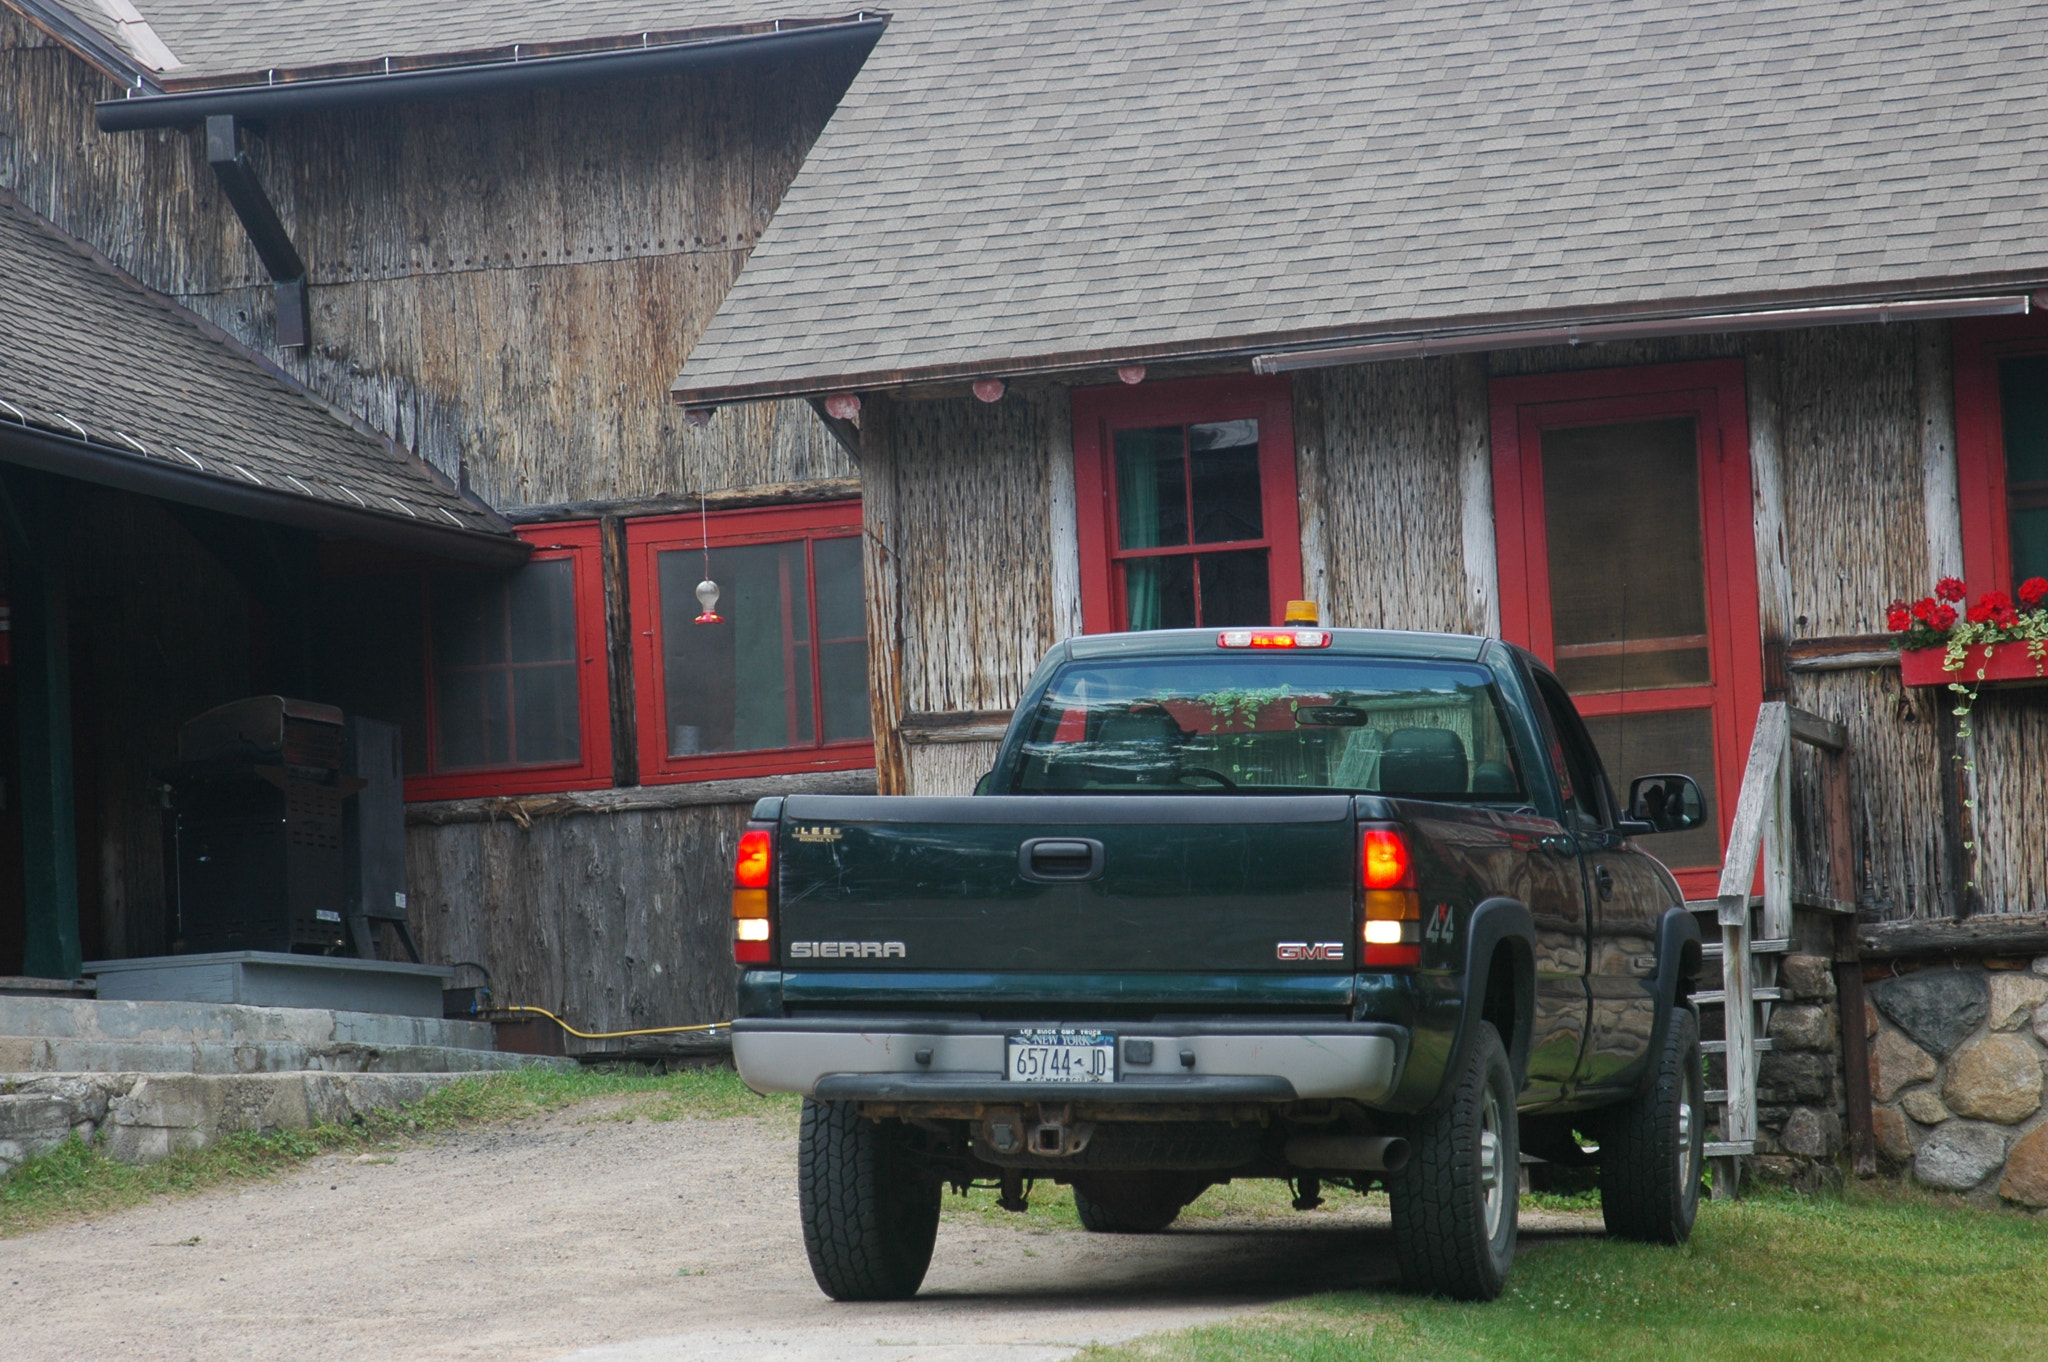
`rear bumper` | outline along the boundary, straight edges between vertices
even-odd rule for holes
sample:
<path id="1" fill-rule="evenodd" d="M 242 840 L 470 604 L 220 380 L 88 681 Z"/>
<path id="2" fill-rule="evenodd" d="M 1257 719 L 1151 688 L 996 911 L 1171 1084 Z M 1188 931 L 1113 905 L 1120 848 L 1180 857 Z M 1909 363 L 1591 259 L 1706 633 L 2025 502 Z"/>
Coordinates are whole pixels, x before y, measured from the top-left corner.
<path id="1" fill-rule="evenodd" d="M 1224 1022 L 974 1022 L 887 1018 L 737 1019 L 731 1032 L 735 1062 L 744 1080 L 757 1091 L 797 1093 L 827 1100 L 963 1102 L 1078 1101 L 1112 1104 L 1267 1102 L 1345 1098 L 1373 1105 L 1393 1091 L 1406 1044 L 1405 1029 L 1382 1023 Z M 1052 1025 L 1081 1026 L 1115 1033 L 1119 1041 L 1118 1081 L 1100 1084 L 1006 1082 L 1005 1036 L 1014 1031 Z M 1151 1043 L 1154 1062 L 1139 1065 L 1129 1059 L 1131 1042 Z"/>

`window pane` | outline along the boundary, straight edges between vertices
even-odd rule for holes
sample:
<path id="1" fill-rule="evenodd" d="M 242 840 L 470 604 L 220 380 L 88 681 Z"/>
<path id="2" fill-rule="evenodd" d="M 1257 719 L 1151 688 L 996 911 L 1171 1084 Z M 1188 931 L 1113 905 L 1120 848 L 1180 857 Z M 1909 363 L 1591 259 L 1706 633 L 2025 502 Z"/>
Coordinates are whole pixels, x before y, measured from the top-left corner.
<path id="1" fill-rule="evenodd" d="M 1126 599 L 1127 627 L 1132 630 L 1192 627 L 1197 623 L 1193 590 L 1192 557 L 1173 556 L 1128 561 L 1123 564 Z"/>
<path id="2" fill-rule="evenodd" d="M 849 537 L 814 541 L 812 551 L 816 587 L 824 736 L 826 741 L 860 740 L 870 736 L 870 713 L 866 666 L 864 595 L 859 538 Z"/>
<path id="3" fill-rule="evenodd" d="M 1556 672 L 1574 694 L 1689 686 L 1709 683 L 1704 564 L 1695 427 L 1690 418 L 1551 430 L 1542 435 L 1543 480 Z"/>
<path id="4" fill-rule="evenodd" d="M 506 662 L 505 588 L 501 578 L 455 575 L 436 579 L 432 591 L 432 610 L 437 666 L 448 667 L 491 665 Z"/>
<path id="5" fill-rule="evenodd" d="M 1268 580 L 1267 552 L 1262 550 L 1200 555 L 1201 625 L 1206 626 L 1266 625 L 1273 622 Z"/>
<path id="6" fill-rule="evenodd" d="M 577 760 L 580 747 L 575 663 L 569 662 L 511 668 L 514 762 L 523 764 Z"/>
<path id="7" fill-rule="evenodd" d="M 1119 544 L 1123 548 L 1145 548 L 1187 543 L 1187 512 L 1182 430 L 1179 426 L 1118 431 L 1115 435 Z"/>
<path id="8" fill-rule="evenodd" d="M 563 558 L 534 562 L 505 577 L 448 577 L 435 582 L 432 593 L 437 740 L 436 765 L 448 769 L 574 761 L 580 756 L 573 563 Z"/>
<path id="9" fill-rule="evenodd" d="M 1695 778 L 1705 797 L 1708 819 L 1699 827 L 1685 832 L 1661 834 L 1645 839 L 1645 846 L 1654 856 L 1675 868 L 1718 866 L 1720 855 L 1711 710 L 1699 709 L 1591 718 L 1585 722 L 1616 788 L 1616 799 L 1626 802 L 1629 783 L 1638 776 L 1665 773 L 1685 774 Z"/>
<path id="10" fill-rule="evenodd" d="M 814 731 L 810 619 L 804 543 L 793 542 L 714 549 L 710 556 L 712 579 L 720 585 L 719 624 L 695 624 L 699 606 L 693 592 L 705 564 L 699 549 L 658 553 L 663 638 L 668 752 L 672 756 L 810 745 Z"/>
<path id="11" fill-rule="evenodd" d="M 572 561 L 563 559 L 532 563 L 514 574 L 507 585 L 510 659 L 516 663 L 574 661 L 576 652 Z"/>
<path id="12" fill-rule="evenodd" d="M 1193 425 L 1188 430 L 1195 543 L 1211 543 L 1262 538 L 1263 532 L 1258 459 L 1258 425 L 1255 419 Z"/>
<path id="13" fill-rule="evenodd" d="M 2015 584 L 2035 576 L 2048 576 L 2048 356 L 2027 356 L 2004 360 L 2000 365 L 2001 399 L 2013 580 Z"/>
<path id="14" fill-rule="evenodd" d="M 443 671 L 437 679 L 438 712 L 436 762 L 441 769 L 461 769 L 505 765 L 511 761 L 511 750 L 506 670 L 500 668 Z"/>

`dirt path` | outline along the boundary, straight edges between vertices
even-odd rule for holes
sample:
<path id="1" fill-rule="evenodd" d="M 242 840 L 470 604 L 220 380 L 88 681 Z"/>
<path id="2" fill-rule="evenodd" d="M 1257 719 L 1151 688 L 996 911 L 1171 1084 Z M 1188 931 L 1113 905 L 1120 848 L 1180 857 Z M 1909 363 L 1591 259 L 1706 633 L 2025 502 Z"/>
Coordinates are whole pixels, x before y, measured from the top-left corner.
<path id="1" fill-rule="evenodd" d="M 462 1359 L 650 1362 L 700 1358 L 857 1359 L 867 1362 L 963 1357 L 1063 1359 L 1079 1346 L 1207 1322 L 1295 1294 L 1388 1281 L 1393 1269 L 1383 1215 L 1366 1210 L 1277 1221 L 1209 1221 L 1147 1239 L 945 1223 L 925 1290 L 912 1303 L 840 1306 L 818 1294 L 805 1264 L 795 1206 L 794 1137 L 789 1127 L 752 1120 L 602 1121 L 586 1108 L 514 1127 L 462 1134 L 373 1163 L 329 1156 L 278 1182 L 141 1208 L 99 1221 L 0 1242 L 0 1310 L 10 1362 L 38 1359 Z M 1598 1227 L 1552 1219 L 1566 1233 Z"/>

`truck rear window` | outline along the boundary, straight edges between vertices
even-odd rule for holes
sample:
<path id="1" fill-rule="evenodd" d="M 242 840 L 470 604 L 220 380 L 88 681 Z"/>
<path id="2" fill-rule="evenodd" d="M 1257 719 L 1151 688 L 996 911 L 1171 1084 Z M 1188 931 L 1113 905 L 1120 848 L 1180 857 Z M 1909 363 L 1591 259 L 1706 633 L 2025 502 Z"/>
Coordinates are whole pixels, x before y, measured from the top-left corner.
<path id="1" fill-rule="evenodd" d="M 1492 676 L 1478 666 L 1365 658 L 1293 658 L 1140 659 L 1075 664 L 1057 674 L 1032 718 L 1011 792 L 1346 792 L 1447 800 L 1524 802 L 1524 790 Z"/>

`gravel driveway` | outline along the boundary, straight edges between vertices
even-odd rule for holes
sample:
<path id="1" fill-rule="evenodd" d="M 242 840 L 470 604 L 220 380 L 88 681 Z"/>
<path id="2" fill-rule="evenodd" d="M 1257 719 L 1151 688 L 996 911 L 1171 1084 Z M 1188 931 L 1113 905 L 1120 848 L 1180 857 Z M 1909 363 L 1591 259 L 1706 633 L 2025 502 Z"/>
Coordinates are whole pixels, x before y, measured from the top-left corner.
<path id="1" fill-rule="evenodd" d="M 529 1123 L 455 1135 L 368 1162 L 331 1155 L 277 1181 L 139 1208 L 97 1221 L 0 1242 L 0 1305 L 10 1362 L 113 1357 L 164 1359 L 553 1359 L 602 1362 L 764 1357 L 787 1359 L 1065 1358 L 1080 1346 L 1208 1322 L 1303 1292 L 1389 1281 L 1393 1268 L 1383 1214 L 1368 1209 L 1279 1220 L 1205 1221 L 1147 1238 L 1028 1232 L 971 1222 L 946 1222 L 924 1290 L 914 1302 L 846 1306 L 826 1301 L 809 1278 L 796 1214 L 794 1124 L 750 1119 L 611 1122 L 586 1106 Z M 1575 1219 L 1558 1228 L 1598 1229 Z"/>

